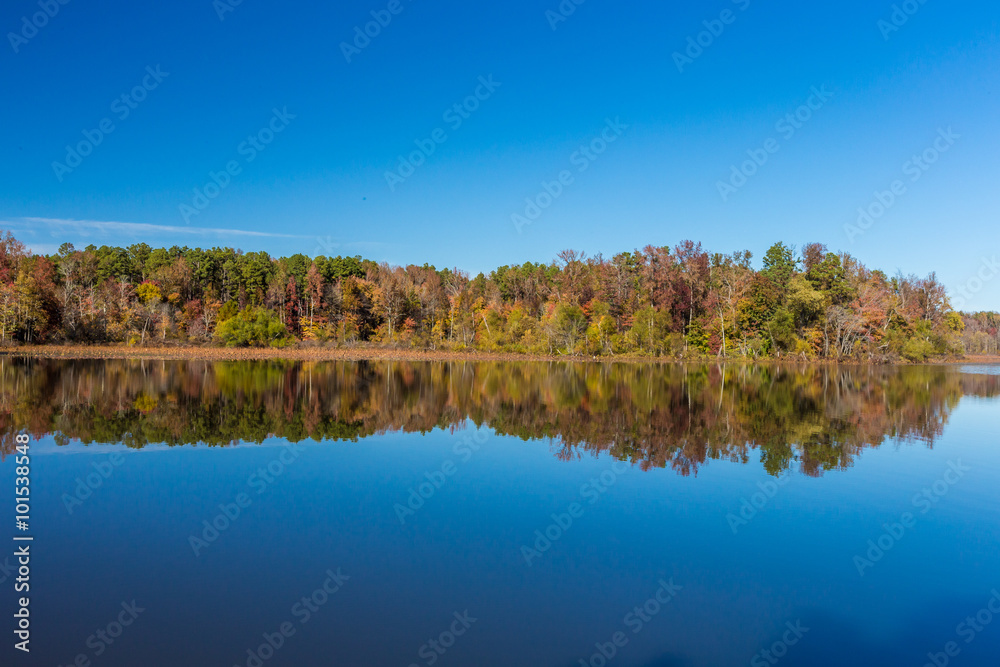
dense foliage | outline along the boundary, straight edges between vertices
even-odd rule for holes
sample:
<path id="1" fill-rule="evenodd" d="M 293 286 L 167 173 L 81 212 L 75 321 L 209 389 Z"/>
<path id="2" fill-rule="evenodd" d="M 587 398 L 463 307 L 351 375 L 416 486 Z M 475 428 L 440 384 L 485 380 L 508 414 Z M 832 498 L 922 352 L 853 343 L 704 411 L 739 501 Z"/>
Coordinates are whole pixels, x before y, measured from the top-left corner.
<path id="1" fill-rule="evenodd" d="M 236 315 L 221 322 L 217 328 L 216 337 L 228 347 L 249 346 L 263 346 L 282 347 L 289 343 L 291 339 L 285 326 L 272 312 L 266 309 L 257 307 L 252 307 L 239 311 Z"/>
<path id="2" fill-rule="evenodd" d="M 0 242 L 0 339 L 30 342 L 214 342 L 230 345 L 281 345 L 293 341 L 314 341 L 342 345 L 364 343 L 437 349 L 469 349 L 547 354 L 822 358 L 919 361 L 948 354 L 996 354 L 998 347 L 998 313 L 958 314 L 951 309 L 945 289 L 933 273 L 922 279 L 868 269 L 847 253 L 835 254 L 816 243 L 799 251 L 778 242 L 766 254 L 759 270 L 751 266 L 751 253 L 711 254 L 692 242 L 620 253 L 609 259 L 564 250 L 553 263 L 503 266 L 474 278 L 460 271 L 424 266 L 393 267 L 357 257 L 311 258 L 301 254 L 276 259 L 263 252 L 247 253 L 225 247 L 211 249 L 89 246 L 81 251 L 66 243 L 52 256 L 31 256 L 9 233 Z"/>

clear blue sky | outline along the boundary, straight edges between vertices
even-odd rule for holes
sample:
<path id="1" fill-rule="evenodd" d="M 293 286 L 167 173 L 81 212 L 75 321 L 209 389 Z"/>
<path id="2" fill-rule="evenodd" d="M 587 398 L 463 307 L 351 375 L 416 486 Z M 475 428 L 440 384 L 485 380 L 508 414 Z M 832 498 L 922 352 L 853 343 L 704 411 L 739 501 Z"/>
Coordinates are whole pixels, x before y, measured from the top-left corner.
<path id="1" fill-rule="evenodd" d="M 849 0 L 835 3 L 747 0 L 686 3 L 586 1 L 552 27 L 559 0 L 513 0 L 503 3 L 400 0 L 393 16 L 388 0 L 321 2 L 246 0 L 220 15 L 223 0 L 179 0 L 168 3 L 70 0 L 36 32 L 21 21 L 40 11 L 37 0 L 8 0 L 0 13 L 4 133 L 0 139 L 0 222 L 38 252 L 51 252 L 65 239 L 77 244 L 225 245 L 280 254 L 355 254 L 399 264 L 428 262 L 475 272 L 525 260 L 549 261 L 564 247 L 606 254 L 692 238 L 719 252 L 750 248 L 758 259 L 773 241 L 825 243 L 886 271 L 937 272 L 954 295 L 999 251 L 997 221 L 1000 210 L 1000 5 L 984 0 L 929 0 L 890 33 L 893 1 Z M 565 170 L 573 180 L 533 223 L 518 230 L 510 218 Z M 447 137 L 412 175 L 390 188 L 385 174 L 439 127 Z M 723 199 L 717 184 L 770 139 L 778 149 L 743 186 Z M 877 221 L 852 241 L 844 228 L 898 179 L 906 189 Z M 185 218 L 179 208 L 232 160 L 239 171 L 203 211 Z M 115 128 L 70 173 L 52 166 L 106 119 Z M 775 125 L 824 86 L 833 94 L 792 135 Z M 392 20 L 347 62 L 341 45 L 382 9 Z M 698 57 L 678 68 L 674 55 L 721 15 L 728 21 Z M 271 123 L 275 107 L 295 116 L 261 152 L 241 143 Z M 607 118 L 628 126 L 594 161 L 573 153 L 605 131 Z M 492 76 L 500 85 L 465 118 L 443 114 Z M 926 171 L 905 163 L 934 146 L 941 129 L 959 135 Z M 1000 308 L 999 274 L 973 295 L 966 308 Z M 143 102 L 113 102 L 146 80 Z M 168 75 L 158 83 L 146 71 L 157 67 Z"/>

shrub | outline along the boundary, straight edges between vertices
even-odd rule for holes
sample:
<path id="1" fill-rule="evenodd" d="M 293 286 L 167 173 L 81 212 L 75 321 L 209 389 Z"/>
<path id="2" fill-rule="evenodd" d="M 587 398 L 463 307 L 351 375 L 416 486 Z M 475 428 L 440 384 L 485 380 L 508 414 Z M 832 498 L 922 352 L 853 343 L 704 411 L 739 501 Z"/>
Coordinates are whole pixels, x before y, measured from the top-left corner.
<path id="1" fill-rule="evenodd" d="M 929 340 L 913 338 L 907 341 L 903 347 L 902 353 L 905 358 L 911 361 L 918 362 L 923 362 L 929 357 L 935 355 L 935 347 Z"/>
<path id="2" fill-rule="evenodd" d="M 255 346 L 262 346 L 283 347 L 293 341 L 286 328 L 272 312 L 263 308 L 249 307 L 239 312 L 234 316 L 220 323 L 216 329 L 216 337 L 228 347 Z"/>

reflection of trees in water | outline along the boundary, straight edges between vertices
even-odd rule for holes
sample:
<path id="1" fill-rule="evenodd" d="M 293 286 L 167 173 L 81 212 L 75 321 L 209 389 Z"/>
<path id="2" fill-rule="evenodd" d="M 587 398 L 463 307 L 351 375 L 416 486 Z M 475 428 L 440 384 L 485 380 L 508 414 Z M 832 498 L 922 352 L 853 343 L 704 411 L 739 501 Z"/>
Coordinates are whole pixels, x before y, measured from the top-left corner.
<path id="1" fill-rule="evenodd" d="M 1000 394 L 1000 376 L 964 375 L 944 367 L 830 367 L 826 366 L 666 365 L 472 362 L 269 362 L 5 360 L 0 361 L 0 426 L 4 453 L 12 451 L 14 431 L 26 428 L 37 436 L 52 432 L 59 443 L 122 443 L 138 449 L 149 443 L 226 445 L 240 441 L 259 442 L 272 435 L 290 440 L 349 440 L 389 431 L 419 432 L 463 426 L 467 420 L 522 439 L 554 438 L 560 459 L 605 452 L 648 468 L 669 466 L 686 476 L 710 459 L 746 462 L 757 448 L 766 469 L 774 475 L 798 462 L 807 475 L 849 466 L 862 448 L 881 445 L 887 438 L 933 444 L 962 395 L 990 397 Z"/>

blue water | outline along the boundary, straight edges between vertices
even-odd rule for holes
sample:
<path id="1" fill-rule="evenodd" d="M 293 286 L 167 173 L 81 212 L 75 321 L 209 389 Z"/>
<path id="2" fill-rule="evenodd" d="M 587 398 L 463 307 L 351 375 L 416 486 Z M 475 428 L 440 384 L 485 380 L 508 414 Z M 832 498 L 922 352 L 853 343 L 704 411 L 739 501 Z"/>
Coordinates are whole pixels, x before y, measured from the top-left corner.
<path id="1" fill-rule="evenodd" d="M 715 461 L 688 478 L 667 469 L 643 470 L 605 455 L 558 460 L 556 443 L 497 436 L 487 428 L 412 434 L 388 433 L 351 442 L 303 443 L 297 452 L 281 440 L 229 448 L 55 445 L 49 436 L 32 443 L 32 653 L 16 653 L 7 627 L 3 664 L 71 665 L 82 656 L 93 665 L 534 665 L 567 666 L 608 664 L 652 667 L 750 665 L 925 665 L 951 641 L 959 651 L 949 665 L 1000 665 L 1000 613 L 971 635 L 959 625 L 985 608 L 1000 586 L 1000 450 L 996 433 L 1000 402 L 963 397 L 934 447 L 892 442 L 859 455 L 853 467 L 810 478 L 792 470 L 779 486 L 754 457 L 747 464 Z M 862 576 L 855 561 L 906 511 L 915 523 Z M 242 493 L 245 507 L 214 540 L 196 548 L 190 540 Z M 399 514 L 411 491 L 443 468 L 451 472 L 415 512 Z M 523 551 L 576 502 L 575 517 L 543 553 Z M 112 624 L 132 601 L 142 610 L 111 644 L 94 634 Z M 96 465 L 111 472 L 82 504 L 66 502 Z M 748 522 L 732 524 L 742 504 L 761 489 L 774 492 Z M 290 632 L 260 661 L 250 655 L 284 625 Z M 13 489 L 14 459 L 0 463 L 0 489 Z M 14 610 L 10 579 L 2 584 L 5 612 Z M 935 501 L 928 510 L 914 499 L 926 487 Z M 2 525 L 14 525 L 10 501 L 0 509 Z M 336 592 L 315 596 L 312 610 L 300 602 L 324 586 Z M 772 663 L 758 653 L 775 647 L 782 656 Z M 271 464 L 270 483 L 258 472 Z M 665 595 L 661 581 L 676 588 Z"/>

